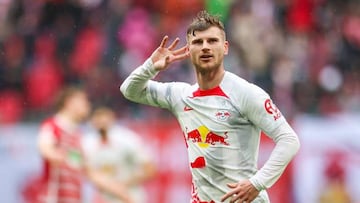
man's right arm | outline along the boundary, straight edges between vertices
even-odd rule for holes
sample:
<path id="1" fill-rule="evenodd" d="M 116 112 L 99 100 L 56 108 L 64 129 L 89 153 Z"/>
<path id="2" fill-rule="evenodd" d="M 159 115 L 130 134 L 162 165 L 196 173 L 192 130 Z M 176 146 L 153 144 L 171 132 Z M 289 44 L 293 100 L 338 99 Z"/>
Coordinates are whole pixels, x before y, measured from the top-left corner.
<path id="1" fill-rule="evenodd" d="M 171 95 L 170 87 L 170 83 L 161 83 L 150 80 L 155 77 L 158 72 L 166 69 L 172 62 L 185 59 L 189 56 L 187 50 L 187 46 L 183 46 L 182 48 L 174 50 L 174 49 L 179 41 L 177 37 L 167 48 L 166 45 L 168 40 L 168 36 L 165 36 L 162 41 L 160 45 L 152 54 L 150 58 L 145 61 L 145 63 L 132 72 L 126 79 L 120 87 L 120 91 L 123 93 L 124 97 L 132 101 L 144 104 L 165 108 L 170 108 L 170 103 L 169 99 Z"/>
<path id="2" fill-rule="evenodd" d="M 131 73 L 125 80 L 120 87 L 120 90 L 124 96 L 126 98 L 134 102 L 140 103 L 163 108 L 169 108 L 169 102 L 167 98 L 170 98 L 165 95 L 169 93 L 168 89 L 170 84 L 150 80 L 155 77 L 159 71 L 156 71 L 153 66 L 151 59 L 149 58 L 144 64 L 140 66 Z"/>
<path id="3" fill-rule="evenodd" d="M 56 148 L 54 135 L 53 134 L 53 130 L 50 126 L 46 125 L 45 125 L 41 127 L 38 138 L 38 146 L 41 156 L 48 161 L 53 164 L 59 164 L 63 163 L 65 159 L 64 157 L 64 153 L 57 148 Z"/>
<path id="4" fill-rule="evenodd" d="M 120 90 L 124 96 L 126 98 L 130 100 L 138 103 L 149 104 L 151 103 L 148 98 L 148 93 L 150 86 L 149 88 L 151 82 L 149 81 L 156 75 L 158 71 L 154 70 L 153 67 L 151 59 L 147 59 L 144 64 L 143 64 L 133 71 L 125 80 L 120 87 Z"/>

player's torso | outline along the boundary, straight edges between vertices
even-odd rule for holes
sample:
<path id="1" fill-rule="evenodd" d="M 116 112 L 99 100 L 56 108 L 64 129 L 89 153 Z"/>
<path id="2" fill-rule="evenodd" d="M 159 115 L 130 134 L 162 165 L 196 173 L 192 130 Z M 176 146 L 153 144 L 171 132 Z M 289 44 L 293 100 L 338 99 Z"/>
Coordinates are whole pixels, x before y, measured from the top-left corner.
<path id="1" fill-rule="evenodd" d="M 92 137 L 91 141 L 92 149 L 87 150 L 87 155 L 92 163 L 91 165 L 101 172 L 105 175 L 114 180 L 121 182 L 125 182 L 132 177 L 134 172 L 138 167 L 136 162 L 135 157 L 132 151 L 130 142 L 131 138 L 119 132 L 109 135 L 109 141 L 106 143 L 102 143 L 99 137 Z M 98 198 L 102 198 L 105 202 L 114 203 L 122 203 L 122 201 L 114 196 L 110 194 L 105 192 L 101 192 Z M 134 195 L 132 196 L 138 200 L 135 202 L 142 202 L 143 196 L 144 196 L 142 188 L 135 186 L 131 188 L 128 191 Z M 121 139 L 118 137 L 121 136 Z"/>
<path id="2" fill-rule="evenodd" d="M 96 146 L 92 151 L 89 157 L 92 161 L 94 166 L 108 176 L 114 178 L 121 179 L 121 174 L 128 173 L 131 171 L 132 165 L 132 157 L 127 148 L 126 144 L 112 143 L 111 142 L 105 144 L 98 140 Z"/>
<path id="3" fill-rule="evenodd" d="M 53 128 L 57 147 L 60 151 L 64 152 L 66 161 L 66 165 L 49 165 L 49 174 L 47 194 L 47 198 L 57 198 L 57 202 L 81 202 L 81 180 L 82 176 L 80 170 L 81 172 L 82 163 L 83 159 L 82 154 L 80 143 L 80 136 L 79 132 L 75 131 L 70 133 L 60 127 L 54 121 L 48 124 Z"/>
<path id="4" fill-rule="evenodd" d="M 236 182 L 242 179 L 247 179 L 256 173 L 256 159 L 258 151 L 259 139 L 259 130 L 254 127 L 239 111 L 239 107 L 223 87 L 220 86 L 208 91 L 200 91 L 192 87 L 188 88 L 182 92 L 181 101 L 176 104 L 175 109 L 175 114 L 180 124 L 184 134 L 187 146 L 191 171 L 193 176 L 193 180 L 196 193 L 201 201 L 209 200 L 220 197 L 228 190 L 225 183 Z"/>

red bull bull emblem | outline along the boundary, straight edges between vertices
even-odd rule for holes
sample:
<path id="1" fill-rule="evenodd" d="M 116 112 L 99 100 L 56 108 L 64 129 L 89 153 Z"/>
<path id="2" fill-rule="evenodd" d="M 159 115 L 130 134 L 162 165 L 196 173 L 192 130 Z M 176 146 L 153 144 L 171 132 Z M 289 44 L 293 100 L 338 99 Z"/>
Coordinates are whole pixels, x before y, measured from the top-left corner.
<path id="1" fill-rule="evenodd" d="M 186 132 L 187 136 L 187 140 L 194 142 L 192 143 L 197 143 L 199 147 L 203 148 L 207 148 L 210 145 L 222 144 L 223 145 L 229 145 L 229 143 L 225 140 L 229 137 L 228 136 L 226 131 L 223 135 L 219 135 L 211 131 L 205 126 L 201 126 L 189 132 Z"/>

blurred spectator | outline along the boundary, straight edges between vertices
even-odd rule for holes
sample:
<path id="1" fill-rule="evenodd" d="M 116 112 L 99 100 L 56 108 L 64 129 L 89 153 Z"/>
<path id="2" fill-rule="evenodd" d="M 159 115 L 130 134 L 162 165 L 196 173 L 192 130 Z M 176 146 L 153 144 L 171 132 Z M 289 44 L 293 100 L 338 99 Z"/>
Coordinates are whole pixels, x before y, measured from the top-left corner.
<path id="1" fill-rule="evenodd" d="M 17 35 L 12 35 L 7 38 L 4 44 L 3 60 L 1 78 L 0 84 L 0 88 L 9 88 L 22 91 L 23 80 L 22 73 L 24 68 L 25 62 L 25 45 L 24 40 L 21 36 Z"/>
<path id="2" fill-rule="evenodd" d="M 56 46 L 55 39 L 49 34 L 45 33 L 38 36 L 35 42 L 34 53 L 33 61 L 28 68 L 24 70 L 24 93 L 26 97 L 28 106 L 38 111 L 42 111 L 44 109 L 48 109 L 53 101 L 55 96 L 60 90 L 62 86 L 63 80 L 63 73 L 57 58 L 56 57 Z"/>
<path id="3" fill-rule="evenodd" d="M 23 100 L 22 96 L 19 92 L 11 90 L 7 90 L 5 91 L 0 91 L 0 123 L 5 124 L 10 124 L 18 122 L 22 119 L 24 109 L 23 108 Z"/>
<path id="4" fill-rule="evenodd" d="M 27 116 L 42 112 L 48 112 L 48 105 L 53 96 L 62 86 L 70 84 L 85 84 L 90 95 L 100 101 L 102 97 L 106 98 L 105 103 L 112 106 L 121 105 L 129 114 L 146 118 L 167 114 L 159 110 L 133 104 L 116 95 L 115 86 L 121 83 L 123 78 L 148 56 L 163 35 L 168 34 L 170 38 L 181 37 L 180 43 L 185 43 L 185 32 L 182 25 L 189 22 L 194 13 L 206 7 L 210 12 L 220 14 L 227 27 L 231 43 L 232 55 L 226 58 L 229 68 L 268 91 L 285 109 L 284 114 L 311 113 L 326 115 L 333 113 L 359 111 L 360 107 L 359 73 L 360 61 L 360 28 L 360 3 L 356 0 L 341 1 L 337 0 L 256 0 L 236 1 L 232 0 L 220 1 L 197 0 L 185 1 L 172 0 L 164 2 L 159 0 L 153 1 L 81 0 L 77 1 L 67 0 L 35 1 L 17 0 L 12 1 L 2 0 L 0 6 L 0 90 L 18 92 L 25 102 L 22 119 L 41 120 L 43 113 L 36 116 Z M 194 81 L 188 63 L 180 63 L 167 73 L 159 75 L 160 80 L 166 81 L 181 80 L 189 82 Z M 328 76 L 338 82 L 333 85 Z M 113 77 L 99 79 L 108 75 Z"/>
<path id="5" fill-rule="evenodd" d="M 139 8 L 134 8 L 133 10 L 129 11 L 125 17 L 124 22 L 119 29 L 118 33 L 118 37 L 119 43 L 121 43 L 125 50 L 121 56 L 120 61 L 121 66 L 120 73 L 123 75 L 129 74 L 133 70 L 133 66 L 140 65 L 140 61 L 142 61 L 146 58 L 151 54 L 151 50 L 155 47 L 154 43 L 156 38 L 155 35 L 155 30 L 151 24 L 149 20 L 149 14 L 146 10 Z"/>
<path id="6" fill-rule="evenodd" d="M 346 179 L 345 181 L 346 173 L 346 169 L 343 164 L 346 160 L 347 156 L 343 153 L 335 150 L 328 152 L 328 158 L 327 162 L 325 166 L 324 174 L 326 181 L 325 185 L 322 189 L 319 199 L 319 203 L 350 203 L 352 202 L 350 193 L 346 185 Z"/>
<path id="7" fill-rule="evenodd" d="M 104 34 L 99 24 L 93 23 L 83 28 L 78 34 L 75 39 L 75 45 L 70 57 L 70 64 L 74 73 L 79 77 L 85 76 L 88 72 L 97 67 L 101 60 L 103 52 L 104 52 L 105 44 Z"/>

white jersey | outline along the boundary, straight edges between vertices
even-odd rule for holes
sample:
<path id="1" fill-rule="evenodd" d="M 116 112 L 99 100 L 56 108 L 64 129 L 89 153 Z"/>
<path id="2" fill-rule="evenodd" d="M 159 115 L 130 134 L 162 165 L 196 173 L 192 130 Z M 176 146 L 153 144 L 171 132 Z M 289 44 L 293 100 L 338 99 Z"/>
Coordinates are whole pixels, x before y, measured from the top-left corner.
<path id="1" fill-rule="evenodd" d="M 145 162 L 149 162 L 149 155 L 137 134 L 127 129 L 120 126 L 114 126 L 109 130 L 108 135 L 109 140 L 107 144 L 102 143 L 100 135 L 96 133 L 87 135 L 82 142 L 85 155 L 90 167 L 100 170 L 110 178 L 122 182 L 126 182 L 135 174 L 142 170 L 141 165 Z M 140 185 L 130 188 L 129 190 L 133 198 L 137 202 L 145 202 L 145 191 Z M 101 191 L 101 198 L 108 203 L 119 203 L 123 202 L 113 196 L 105 192 Z"/>
<path id="2" fill-rule="evenodd" d="M 270 187 L 280 176 L 287 165 L 299 148 L 298 137 L 272 102 L 268 94 L 258 87 L 229 72 L 225 72 L 224 77 L 219 86 L 209 90 L 200 90 L 197 84 L 193 85 L 177 82 L 163 83 L 150 80 L 157 74 L 153 67 L 150 58 L 145 63 L 134 71 L 124 82 L 120 88 L 125 97 L 133 101 L 169 109 L 177 118 L 185 136 L 193 182 L 191 203 L 211 203 L 220 202 L 221 197 L 231 189 L 226 186 L 227 183 L 235 183 L 248 178 L 256 188 L 261 191 L 259 195 L 253 202 L 269 202 L 265 189 Z M 261 129 L 275 141 L 276 146 L 270 158 L 260 170 L 257 169 L 257 162 Z"/>

